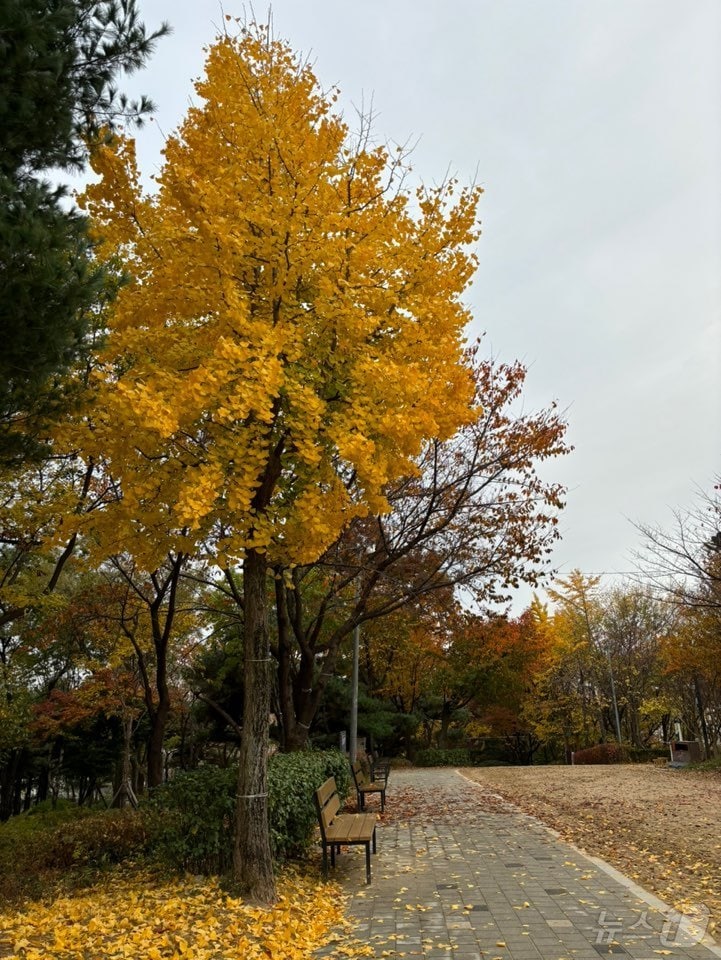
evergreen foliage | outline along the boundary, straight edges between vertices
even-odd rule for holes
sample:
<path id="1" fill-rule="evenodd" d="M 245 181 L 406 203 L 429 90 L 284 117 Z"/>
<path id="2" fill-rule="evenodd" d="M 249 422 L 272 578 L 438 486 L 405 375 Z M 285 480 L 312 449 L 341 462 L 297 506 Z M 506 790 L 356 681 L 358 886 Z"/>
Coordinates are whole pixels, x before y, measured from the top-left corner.
<path id="1" fill-rule="evenodd" d="M 4 346 L 0 358 L 0 462 L 10 462 L 31 452 L 42 432 L 42 422 L 68 395 L 60 377 L 80 354 L 105 290 L 109 291 L 107 272 L 94 263 L 84 217 L 69 206 L 66 188 L 51 185 L 46 178 L 52 172 L 81 170 L 86 159 L 89 142 L 122 121 L 139 122 L 154 106 L 146 97 L 132 102 L 116 89 L 116 77 L 140 68 L 167 26 L 149 35 L 138 17 L 135 0 L 0 0 L 0 282 L 0 332 Z"/>
<path id="2" fill-rule="evenodd" d="M 228 870 L 232 862 L 234 811 L 238 777 L 237 769 L 204 766 L 192 771 L 180 772 L 152 794 L 151 835 L 154 854 L 174 868 L 207 874 L 222 873 Z M 269 818 L 274 859 L 280 860 L 303 853 L 310 844 L 317 821 L 313 798 L 314 791 L 330 776 L 335 776 L 341 797 L 348 795 L 350 774 L 346 757 L 337 750 L 307 751 L 271 756 L 268 768 Z"/>

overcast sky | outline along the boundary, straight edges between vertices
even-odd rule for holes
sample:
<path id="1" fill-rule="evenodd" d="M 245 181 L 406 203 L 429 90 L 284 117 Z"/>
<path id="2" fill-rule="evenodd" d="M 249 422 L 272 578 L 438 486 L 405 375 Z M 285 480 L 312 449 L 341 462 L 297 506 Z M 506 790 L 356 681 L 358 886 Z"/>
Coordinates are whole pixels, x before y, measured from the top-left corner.
<path id="1" fill-rule="evenodd" d="M 372 97 L 379 141 L 417 142 L 412 159 L 415 176 L 428 184 L 443 179 L 449 169 L 463 181 L 482 183 L 480 269 L 468 296 L 475 318 L 471 336 L 486 332 L 486 349 L 501 360 L 521 359 L 529 368 L 525 405 L 531 410 L 556 399 L 566 411 L 575 452 L 545 472 L 570 487 L 554 564 L 562 571 L 625 571 L 639 542 L 632 522 L 670 524 L 672 509 L 690 506 L 697 487 L 709 490 L 721 467 L 721 4 L 716 0 L 444 0 L 276 0 L 272 7 L 275 33 L 309 56 L 323 85 L 339 85 L 346 116 Z M 139 0 L 143 18 L 150 28 L 167 19 L 174 33 L 161 42 L 149 67 L 123 87 L 148 93 L 157 102 L 157 121 L 138 135 L 140 165 L 147 174 L 159 167 L 162 138 L 176 128 L 193 97 L 192 80 L 203 72 L 203 49 L 223 24 L 223 13 L 243 16 L 242 4 L 212 0 Z M 265 20 L 268 7 L 255 5 L 256 16 Z"/>

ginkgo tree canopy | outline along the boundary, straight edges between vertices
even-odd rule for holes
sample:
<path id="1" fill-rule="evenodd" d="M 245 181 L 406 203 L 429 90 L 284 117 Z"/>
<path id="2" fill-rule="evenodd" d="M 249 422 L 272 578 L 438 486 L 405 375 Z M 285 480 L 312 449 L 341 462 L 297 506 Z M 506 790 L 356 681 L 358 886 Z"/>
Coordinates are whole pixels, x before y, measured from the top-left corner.
<path id="1" fill-rule="evenodd" d="M 74 427 L 73 442 L 118 479 L 123 496 L 95 522 L 107 546 L 129 548 L 151 570 L 169 549 L 189 553 L 203 543 L 220 564 L 253 550 L 291 562 L 312 562 L 354 516 L 388 509 L 382 492 L 388 481 L 413 469 L 413 460 L 426 438 L 446 438 L 471 417 L 472 381 L 463 359 L 463 329 L 469 317 L 461 298 L 475 269 L 477 187 L 457 190 L 454 180 L 432 189 L 405 187 L 408 171 L 401 153 L 371 144 L 367 123 L 355 140 L 336 106 L 337 92 L 323 92 L 310 66 L 261 28 L 220 38 L 208 51 L 205 77 L 195 84 L 200 100 L 167 143 L 155 191 L 142 190 L 132 139 L 117 139 L 94 154 L 94 170 L 101 176 L 81 200 L 93 219 L 101 257 L 119 262 L 130 278 L 114 303 L 107 342 L 93 377 L 93 414 Z"/>

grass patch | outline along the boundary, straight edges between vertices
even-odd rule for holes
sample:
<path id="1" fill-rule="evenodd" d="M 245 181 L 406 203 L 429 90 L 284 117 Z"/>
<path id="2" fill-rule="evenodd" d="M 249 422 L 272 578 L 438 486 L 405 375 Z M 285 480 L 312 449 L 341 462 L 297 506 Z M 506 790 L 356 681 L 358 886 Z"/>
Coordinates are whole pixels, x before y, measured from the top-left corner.
<path id="1" fill-rule="evenodd" d="M 694 772 L 700 772 L 721 773 L 721 757 L 715 757 L 708 760 L 702 761 L 697 763 L 689 764 L 686 770 Z"/>

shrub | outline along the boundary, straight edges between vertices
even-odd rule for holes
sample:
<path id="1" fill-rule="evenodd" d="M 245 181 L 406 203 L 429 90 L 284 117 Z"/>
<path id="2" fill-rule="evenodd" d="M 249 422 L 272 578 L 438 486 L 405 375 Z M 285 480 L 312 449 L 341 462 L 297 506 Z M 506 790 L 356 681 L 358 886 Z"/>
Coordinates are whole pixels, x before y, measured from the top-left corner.
<path id="1" fill-rule="evenodd" d="M 596 746 L 577 751 L 573 755 L 573 765 L 612 764 L 625 762 L 628 758 L 626 748 L 616 743 L 604 743 Z"/>
<path id="2" fill-rule="evenodd" d="M 72 866 L 103 866 L 143 855 L 148 845 L 148 833 L 146 819 L 142 812 L 132 809 L 110 810 L 79 818 L 66 824 L 52 835 L 44 859 L 44 865 L 50 868 L 66 868 Z"/>
<path id="3" fill-rule="evenodd" d="M 669 751 L 667 747 L 659 746 L 641 748 L 635 747 L 626 747 L 625 750 L 628 761 L 634 763 L 649 763 L 657 759 L 662 759 L 669 760 Z"/>
<path id="4" fill-rule="evenodd" d="M 389 761 L 390 768 L 394 770 L 398 769 L 399 770 L 407 769 L 413 766 L 412 762 L 408 759 L 404 757 L 392 757 Z"/>
<path id="5" fill-rule="evenodd" d="M 30 846 L 37 844 L 40 851 L 47 844 L 48 838 L 56 830 L 69 823 L 85 817 L 97 815 L 97 811 L 87 807 L 81 807 L 60 797 L 54 806 L 49 800 L 33 806 L 23 813 L 14 816 L 0 825 L 0 852 L 17 849 L 23 845 Z"/>
<path id="6" fill-rule="evenodd" d="M 15 894 L 22 886 L 27 878 L 35 875 L 43 869 L 44 861 L 56 831 L 78 816 L 86 813 L 80 814 L 77 807 L 59 803 L 57 809 L 52 809 L 49 803 L 45 803 L 0 824 L 0 901 Z"/>
<path id="7" fill-rule="evenodd" d="M 415 758 L 415 762 L 417 766 L 425 767 L 446 766 L 467 766 L 472 765 L 470 753 L 467 749 L 442 749 L 430 748 L 417 751 Z"/>
<path id="8" fill-rule="evenodd" d="M 0 825 L 0 902 L 18 897 L 35 897 L 47 892 L 48 884 L 56 879 L 60 870 L 69 884 L 80 882 L 87 871 L 143 854 L 147 847 L 148 838 L 144 814 L 133 810 L 113 810 L 100 812 L 69 804 L 58 804 L 58 809 L 51 809 L 43 804 Z"/>
<path id="9" fill-rule="evenodd" d="M 231 865 L 233 842 L 232 827 L 235 808 L 237 773 L 236 769 L 207 766 L 191 771 L 179 772 L 168 782 L 155 790 L 149 802 L 152 850 L 160 859 L 179 869 L 186 869 L 196 873 L 221 873 Z"/>
<path id="10" fill-rule="evenodd" d="M 33 808 L 27 813 L 11 819 L 0 831 L 0 862 L 14 860 L 13 869 L 22 870 L 27 866 L 32 873 L 42 870 L 63 869 L 73 866 L 97 866 L 120 861 L 143 852 L 147 843 L 147 831 L 143 814 L 132 809 L 99 811 L 76 807 L 64 807 L 60 809 L 34 812 Z"/>
<path id="11" fill-rule="evenodd" d="M 350 773 L 347 759 L 338 749 L 329 751 L 305 752 L 273 755 L 269 763 L 268 775 L 270 832 L 274 855 L 278 860 L 300 854 L 306 850 L 312 838 L 317 819 L 313 796 L 314 791 L 330 776 L 334 776 L 341 799 L 348 795 Z"/>
<path id="12" fill-rule="evenodd" d="M 200 873 L 224 873 L 232 864 L 233 832 L 237 787 L 237 770 L 208 767 L 178 774 L 169 782 L 156 790 L 150 803 L 153 850 L 160 858 L 174 867 Z M 312 793 L 330 776 L 334 776 L 341 796 L 347 796 L 350 776 L 347 758 L 337 750 L 273 755 L 268 763 L 268 795 L 269 825 L 273 856 L 278 860 L 302 853 L 310 844 L 317 820 Z"/>

